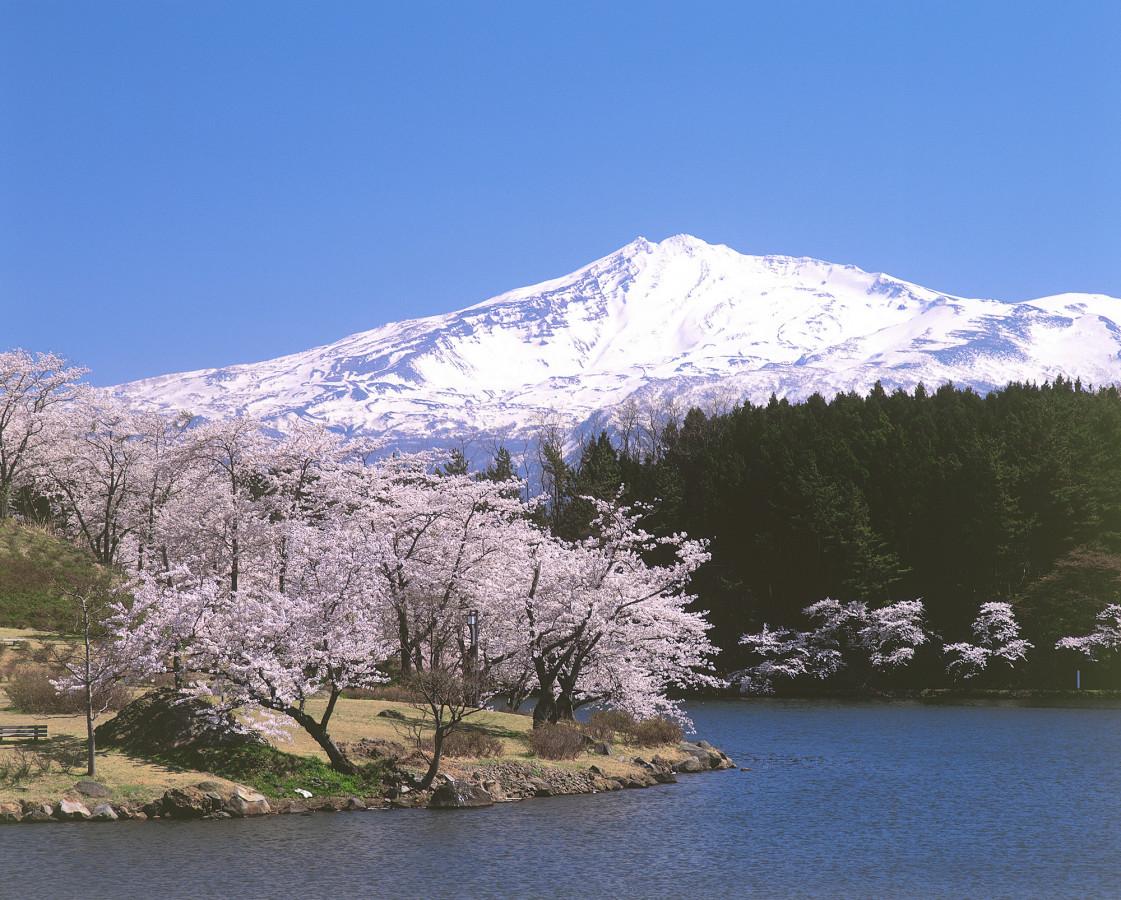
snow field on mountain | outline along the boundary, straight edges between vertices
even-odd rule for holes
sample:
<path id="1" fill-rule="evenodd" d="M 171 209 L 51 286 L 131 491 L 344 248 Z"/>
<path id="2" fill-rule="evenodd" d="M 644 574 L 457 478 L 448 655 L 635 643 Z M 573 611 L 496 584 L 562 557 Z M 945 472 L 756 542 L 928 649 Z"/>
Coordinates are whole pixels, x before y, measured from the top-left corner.
<path id="1" fill-rule="evenodd" d="M 683 234 L 655 243 L 641 238 L 569 275 L 517 289 L 449 314 L 390 324 L 321 347 L 264 362 L 162 376 L 122 385 L 112 390 L 138 404 L 164 409 L 186 409 L 212 419 L 249 413 L 278 423 L 298 417 L 322 420 L 346 432 L 375 434 L 407 443 L 445 443 L 484 436 L 500 439 L 529 435 L 543 417 L 559 416 L 572 425 L 603 421 L 612 409 L 631 395 L 646 401 L 674 397 L 686 404 L 714 399 L 764 401 L 772 393 L 799 400 L 814 392 L 865 391 L 878 379 L 890 387 L 935 386 L 949 380 L 987 390 L 1014 380 L 1042 380 L 1062 375 L 1098 384 L 1121 380 L 1121 300 L 1101 295 L 1071 293 L 1016 303 L 944 295 L 890 276 L 806 258 L 748 255 Z"/>

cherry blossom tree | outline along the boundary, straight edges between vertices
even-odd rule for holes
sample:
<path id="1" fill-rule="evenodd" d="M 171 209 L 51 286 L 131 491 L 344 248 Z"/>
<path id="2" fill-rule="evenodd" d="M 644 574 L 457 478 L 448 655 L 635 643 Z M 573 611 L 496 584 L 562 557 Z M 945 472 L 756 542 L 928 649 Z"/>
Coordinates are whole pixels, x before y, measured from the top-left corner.
<path id="1" fill-rule="evenodd" d="M 208 565 L 224 571 L 231 593 L 238 590 L 243 568 L 253 558 L 259 559 L 268 552 L 268 542 L 266 506 L 258 502 L 266 487 L 268 440 L 259 421 L 251 418 L 239 418 L 203 425 L 191 432 L 190 453 L 197 469 L 194 483 L 184 507 L 171 510 L 171 518 L 197 534 L 196 540 L 184 542 L 188 552 L 194 556 L 196 563 L 205 560 Z M 198 517 L 190 517 L 187 512 L 192 506 Z M 268 571 L 257 565 L 258 572 Z"/>
<path id="2" fill-rule="evenodd" d="M 235 592 L 225 577 L 198 580 L 188 575 L 168 579 L 142 575 L 135 587 L 133 604 L 119 607 L 116 621 L 121 649 L 149 675 L 170 671 L 173 658 L 181 659 L 183 668 L 201 677 L 194 690 L 219 698 L 227 708 L 255 707 L 287 716 L 316 740 L 336 769 L 349 773 L 355 769 L 329 733 L 330 722 L 344 689 L 369 687 L 387 680 L 378 665 L 393 649 L 380 635 L 382 597 L 374 563 L 378 557 L 367 536 L 352 528 L 303 531 L 290 547 L 290 577 L 284 593 L 246 577 Z M 309 709 L 310 701 L 322 697 L 323 709 L 315 715 Z"/>
<path id="3" fill-rule="evenodd" d="M 1121 650 L 1121 603 L 1107 605 L 1096 617 L 1095 629 L 1085 636 L 1061 638 L 1056 644 L 1056 649 L 1072 650 L 1082 654 L 1094 661 L 1098 661 L 1110 654 Z"/>
<path id="4" fill-rule="evenodd" d="M 185 487 L 190 479 L 192 462 L 186 432 L 194 418 L 188 413 L 166 416 L 160 413 L 148 412 L 135 415 L 138 438 L 143 443 L 143 454 L 139 474 L 137 478 L 136 571 L 143 571 L 154 566 L 165 571 L 170 568 L 170 560 L 167 546 L 157 539 L 157 525 L 161 512 Z"/>
<path id="5" fill-rule="evenodd" d="M 87 373 L 85 369 L 69 366 L 63 358 L 49 353 L 32 354 L 20 349 L 0 353 L 0 519 L 9 518 L 13 490 L 30 468 L 43 441 L 43 433 L 50 411 L 73 398 L 78 381 Z"/>
<path id="6" fill-rule="evenodd" d="M 120 403 L 106 396 L 90 393 L 52 412 L 42 433 L 47 439 L 39 450 L 38 483 L 57 511 L 62 528 L 77 542 L 84 545 L 101 565 L 111 566 L 118 562 L 121 549 L 138 526 L 137 513 L 141 496 L 141 470 L 145 448 L 132 412 Z"/>
<path id="7" fill-rule="evenodd" d="M 367 469 L 361 505 L 353 513 L 370 533 L 381 536 L 385 552 L 379 565 L 389 601 L 387 626 L 395 632 L 401 672 L 405 677 L 420 669 L 444 667 L 447 654 L 463 654 L 463 624 L 466 610 L 490 604 L 493 593 L 489 583 L 499 559 L 514 550 L 505 531 L 507 524 L 524 516 L 527 511 L 508 483 L 476 479 L 464 474 L 442 474 L 436 470 L 435 457 L 427 453 L 383 460 Z"/>
<path id="8" fill-rule="evenodd" d="M 843 603 L 830 597 L 804 608 L 803 613 L 818 625 L 811 631 L 803 632 L 787 629 L 772 629 L 765 624 L 761 632 L 742 635 L 740 644 L 751 649 L 760 661 L 736 674 L 731 677 L 746 693 L 771 693 L 777 680 L 791 680 L 806 676 L 821 679 L 830 677 L 858 660 L 866 661 L 873 670 L 886 670 L 908 665 L 913 659 L 917 648 L 928 642 L 930 636 L 925 625 L 925 611 L 921 599 L 902 601 L 879 608 L 870 608 L 860 600 Z"/>
<path id="9" fill-rule="evenodd" d="M 591 537 L 576 543 L 541 539 L 534 547 L 528 585 L 522 596 L 523 623 L 528 635 L 527 653 L 536 674 L 539 698 L 534 711 L 535 724 L 569 718 L 579 706 L 604 700 L 641 714 L 659 713 L 681 716 L 678 706 L 667 698 L 666 690 L 710 684 L 714 681 L 707 673 L 714 650 L 706 635 L 708 625 L 702 614 L 687 609 L 696 598 L 686 590 L 691 575 L 709 557 L 704 543 L 679 534 L 657 538 L 639 525 L 649 510 L 586 497 L 598 511 Z M 657 552 L 668 561 L 658 564 L 646 562 Z"/>
<path id="10" fill-rule="evenodd" d="M 285 717 L 310 733 L 339 770 L 351 766 L 330 735 L 330 723 L 342 690 L 383 682 L 386 662 L 395 657 L 405 678 L 440 672 L 437 695 L 454 682 L 474 686 L 470 701 L 477 707 L 500 689 L 516 702 L 537 690 L 536 722 L 572 717 L 579 706 L 607 702 L 641 715 L 683 716 L 668 695 L 675 689 L 713 684 L 708 624 L 686 588 L 692 574 L 708 557 L 704 544 L 679 534 L 656 538 L 639 524 L 648 510 L 593 500 L 598 515 L 591 538 L 571 544 L 538 526 L 516 482 L 473 477 L 429 454 L 390 457 L 366 465 L 361 450 L 316 427 L 297 428 L 288 438 L 269 438 L 252 419 L 188 426 L 144 421 L 112 430 L 111 459 L 135 452 L 138 460 L 117 466 L 121 495 L 114 534 L 136 533 L 134 600 L 119 605 L 114 620 L 120 650 L 146 673 L 173 672 L 180 685 L 191 672 L 200 678 L 193 690 L 209 693 L 231 708 L 251 707 Z M 83 504 L 107 497 L 100 476 L 73 493 L 72 508 L 87 518 Z M 103 464 L 68 454 L 54 473 L 101 472 Z M 467 644 L 464 627 L 470 610 L 481 622 L 479 645 Z M 452 729 L 465 713 L 456 694 L 448 707 Z"/>
<path id="11" fill-rule="evenodd" d="M 1027 653 L 1033 646 L 1030 642 L 1020 637 L 1020 629 L 1011 604 L 1004 602 L 989 602 L 982 605 L 972 627 L 975 643 L 959 642 L 946 645 L 944 651 L 948 657 L 947 671 L 966 679 L 971 679 L 983 672 L 994 662 L 999 662 L 1010 668 L 1027 658 Z"/>
<path id="12" fill-rule="evenodd" d="M 733 676 L 744 693 L 773 693 L 776 680 L 790 681 L 803 677 L 826 679 L 844 667 L 840 650 L 825 641 L 815 639 L 814 633 L 782 628 L 772 629 L 766 623 L 760 632 L 742 635 L 739 643 L 752 651 L 761 661 Z"/>
<path id="13" fill-rule="evenodd" d="M 349 497 L 345 480 L 349 471 L 347 464 L 361 459 L 367 447 L 360 443 L 344 444 L 341 438 L 321 425 L 298 421 L 280 438 L 261 447 L 259 453 L 259 471 L 255 476 L 255 491 L 268 510 L 261 513 L 273 523 L 278 561 L 276 576 L 277 589 L 284 592 L 288 578 L 290 531 L 304 524 L 321 524 L 331 517 L 344 511 Z"/>
<path id="14" fill-rule="evenodd" d="M 119 653 L 117 645 L 106 635 L 103 623 L 109 608 L 119 601 L 121 587 L 104 571 L 60 585 L 60 590 L 75 614 L 77 632 L 83 642 L 79 653 L 58 653 L 55 662 L 62 670 L 62 677 L 52 680 L 53 687 L 61 693 L 79 694 L 82 698 L 87 730 L 87 776 L 96 777 L 96 754 L 95 721 L 109 709 L 113 687 L 132 670 L 131 661 Z"/>

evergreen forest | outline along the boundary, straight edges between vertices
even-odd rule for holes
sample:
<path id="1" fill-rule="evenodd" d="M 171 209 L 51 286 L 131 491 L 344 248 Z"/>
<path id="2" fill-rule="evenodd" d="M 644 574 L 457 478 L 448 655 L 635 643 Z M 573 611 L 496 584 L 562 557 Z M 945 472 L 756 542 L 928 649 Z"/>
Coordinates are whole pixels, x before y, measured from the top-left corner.
<path id="1" fill-rule="evenodd" d="M 583 496 L 611 497 L 624 484 L 624 500 L 654 502 L 650 529 L 708 538 L 712 557 L 693 579 L 699 607 L 708 609 L 724 672 L 742 664 L 738 637 L 763 625 L 802 627 L 802 608 L 826 597 L 875 605 L 922 597 L 930 626 L 938 637 L 907 669 L 883 676 L 884 687 L 947 686 L 939 644 L 967 639 L 980 603 L 1010 601 L 1034 650 L 1018 671 L 988 675 L 978 684 L 993 687 L 1073 688 L 1076 667 L 1082 670 L 1082 687 L 1120 688 L 1121 668 L 1115 660 L 1092 663 L 1053 648 L 1058 638 L 1091 630 L 1096 613 L 1121 598 L 1121 398 L 1116 387 L 1092 390 L 1075 381 L 1060 379 L 1044 384 L 1013 384 L 985 395 L 959 386 L 887 392 L 878 384 L 866 395 L 813 396 L 799 403 L 773 398 L 765 405 L 744 404 L 715 416 L 696 409 L 666 422 L 646 444 L 603 432 L 585 441 L 576 463 L 566 464 L 557 441 L 542 441 L 541 456 L 553 530 L 572 539 L 588 533 L 591 510 Z"/>

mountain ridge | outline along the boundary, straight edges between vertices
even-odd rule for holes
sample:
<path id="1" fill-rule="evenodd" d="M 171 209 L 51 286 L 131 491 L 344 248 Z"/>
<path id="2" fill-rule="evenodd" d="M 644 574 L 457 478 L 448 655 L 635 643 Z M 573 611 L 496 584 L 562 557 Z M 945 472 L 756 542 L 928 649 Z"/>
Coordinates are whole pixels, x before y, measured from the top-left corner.
<path id="1" fill-rule="evenodd" d="M 484 436 L 494 442 L 527 437 L 542 419 L 558 417 L 577 429 L 603 426 L 622 401 L 697 403 L 763 401 L 772 394 L 796 400 L 817 393 L 865 390 L 878 380 L 890 389 L 952 381 L 986 391 L 1014 380 L 1039 381 L 1061 375 L 1098 384 L 1121 381 L 1121 300 L 1100 294 L 1066 293 L 1022 301 L 965 298 L 935 291 L 896 277 L 806 257 L 752 256 L 681 233 L 656 243 L 642 237 L 564 276 L 508 291 L 453 312 L 391 323 L 323 345 L 269 360 L 153 377 L 110 388 L 118 396 L 147 408 L 186 409 L 209 418 L 252 414 L 281 428 L 295 416 L 321 421 L 347 434 L 378 434 L 403 447 L 457 443 Z"/>

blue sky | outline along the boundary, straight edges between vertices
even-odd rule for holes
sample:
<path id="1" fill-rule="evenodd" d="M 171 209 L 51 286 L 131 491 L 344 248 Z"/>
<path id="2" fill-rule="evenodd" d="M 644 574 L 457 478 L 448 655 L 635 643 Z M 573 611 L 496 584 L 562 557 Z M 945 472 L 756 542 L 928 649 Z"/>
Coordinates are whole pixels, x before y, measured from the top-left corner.
<path id="1" fill-rule="evenodd" d="M 1017 299 L 1071 289 L 1121 294 L 1121 68 L 1114 43 L 1121 29 L 1121 3 L 776 3 L 538 3 L 212 2 L 0 0 L 0 345 L 56 350 L 93 369 L 95 384 L 265 358 L 327 342 L 392 320 L 456 309 L 510 288 L 565 273 L 642 235 L 656 240 L 683 231 L 748 252 L 806 255 L 888 272 L 949 293 Z"/>

